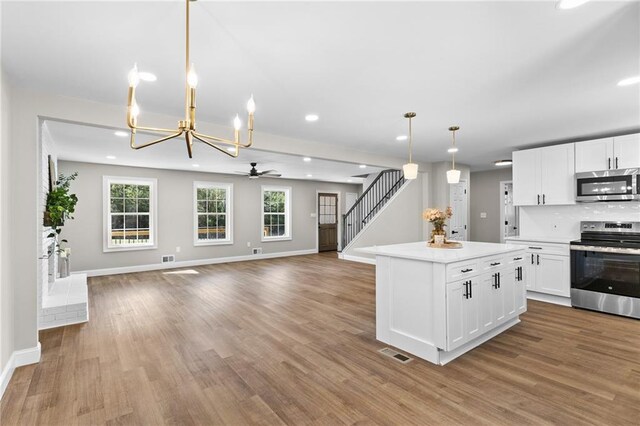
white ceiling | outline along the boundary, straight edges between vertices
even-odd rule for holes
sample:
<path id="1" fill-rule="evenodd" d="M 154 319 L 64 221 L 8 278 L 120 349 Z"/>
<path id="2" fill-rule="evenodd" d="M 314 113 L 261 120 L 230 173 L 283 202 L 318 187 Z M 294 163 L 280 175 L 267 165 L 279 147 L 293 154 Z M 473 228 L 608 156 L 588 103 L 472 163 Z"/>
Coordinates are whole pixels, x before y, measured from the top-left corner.
<path id="1" fill-rule="evenodd" d="M 616 87 L 619 79 L 640 74 L 640 4 L 636 2 L 590 2 L 574 10 L 556 10 L 554 2 L 192 2 L 192 59 L 199 73 L 198 119 L 227 124 L 253 92 L 257 103 L 256 130 L 404 158 L 407 144 L 394 139 L 407 131 L 403 113 L 413 109 L 418 115 L 414 121 L 415 155 L 420 162 L 447 160 L 448 126 L 458 124 L 459 161 L 484 170 L 496 159 L 509 157 L 513 148 L 640 129 L 640 86 Z M 158 82 L 140 84 L 139 99 L 143 110 L 182 116 L 183 106 L 183 2 L 11 2 L 2 4 L 2 62 L 8 73 L 18 84 L 65 95 L 116 104 L 125 103 L 127 72 L 136 61 L 141 69 L 157 73 Z M 321 119 L 313 124 L 303 121 L 306 113 L 317 113 Z"/>
<path id="2" fill-rule="evenodd" d="M 365 182 L 360 176 L 373 173 L 378 173 L 383 169 L 369 165 L 363 168 L 358 164 L 317 159 L 305 162 L 303 157 L 262 151 L 254 149 L 241 150 L 238 159 L 220 153 L 198 142 L 193 149 L 199 153 L 211 152 L 211 155 L 199 155 L 192 160 L 187 157 L 184 138 L 179 138 L 136 151 L 130 148 L 128 137 L 115 136 L 115 129 L 104 128 L 50 120 L 46 120 L 44 125 L 55 144 L 57 156 L 62 160 L 165 169 L 234 174 L 237 172 L 248 173 L 251 168 L 250 163 L 256 161 L 258 170 L 277 170 L 283 178 L 359 184 Z M 141 144 L 155 137 L 139 133 L 136 141 Z"/>

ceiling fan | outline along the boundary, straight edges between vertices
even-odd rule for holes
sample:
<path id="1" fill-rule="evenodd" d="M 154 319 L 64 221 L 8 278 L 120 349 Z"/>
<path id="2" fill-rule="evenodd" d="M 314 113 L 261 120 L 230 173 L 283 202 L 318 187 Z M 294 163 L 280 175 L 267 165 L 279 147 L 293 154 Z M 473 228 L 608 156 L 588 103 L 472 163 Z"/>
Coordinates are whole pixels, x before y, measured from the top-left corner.
<path id="1" fill-rule="evenodd" d="M 259 171 L 256 169 L 257 163 L 255 162 L 250 163 L 251 167 L 250 171 L 248 173 L 244 172 L 235 172 L 241 174 L 247 176 L 252 179 L 255 179 L 261 177 L 281 177 L 281 174 L 275 170 L 271 170 Z"/>

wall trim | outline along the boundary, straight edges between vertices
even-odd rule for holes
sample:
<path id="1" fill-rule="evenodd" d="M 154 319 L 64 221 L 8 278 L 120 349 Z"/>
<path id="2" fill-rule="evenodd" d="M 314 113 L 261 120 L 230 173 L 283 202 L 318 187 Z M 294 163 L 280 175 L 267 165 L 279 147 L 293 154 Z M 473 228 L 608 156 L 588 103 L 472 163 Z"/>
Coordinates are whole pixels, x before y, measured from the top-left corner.
<path id="1" fill-rule="evenodd" d="M 345 253 L 339 253 L 338 255 L 339 259 L 343 260 L 356 262 L 374 265 L 376 265 L 376 260 L 374 259 L 360 256 L 344 254 Z"/>
<path id="2" fill-rule="evenodd" d="M 316 254 L 318 253 L 317 249 L 302 250 L 272 253 L 267 253 L 252 255 L 247 255 L 226 257 L 180 261 L 161 264 L 163 263 L 154 264 L 138 265 L 123 267 L 78 271 L 72 273 L 85 273 L 89 277 L 111 275 L 167 269 L 174 269 L 186 267 L 199 266 L 214 264 L 237 262 L 285 257 L 294 256 Z"/>
<path id="3" fill-rule="evenodd" d="M 28 365 L 40 362 L 41 352 L 41 346 L 39 341 L 37 346 L 22 350 L 14 351 L 11 355 L 4 369 L 0 374 L 0 400 L 3 396 L 5 391 L 16 368 L 27 365 Z"/>

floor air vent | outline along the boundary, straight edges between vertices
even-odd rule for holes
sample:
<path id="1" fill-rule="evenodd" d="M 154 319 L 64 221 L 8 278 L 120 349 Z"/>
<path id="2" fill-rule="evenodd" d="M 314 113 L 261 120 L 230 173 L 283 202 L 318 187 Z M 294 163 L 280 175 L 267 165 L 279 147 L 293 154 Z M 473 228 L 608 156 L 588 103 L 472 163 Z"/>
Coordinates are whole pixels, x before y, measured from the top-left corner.
<path id="1" fill-rule="evenodd" d="M 393 359 L 404 364 L 406 364 L 412 361 L 413 359 L 393 349 L 389 348 L 384 348 L 379 350 L 380 353 Z"/>

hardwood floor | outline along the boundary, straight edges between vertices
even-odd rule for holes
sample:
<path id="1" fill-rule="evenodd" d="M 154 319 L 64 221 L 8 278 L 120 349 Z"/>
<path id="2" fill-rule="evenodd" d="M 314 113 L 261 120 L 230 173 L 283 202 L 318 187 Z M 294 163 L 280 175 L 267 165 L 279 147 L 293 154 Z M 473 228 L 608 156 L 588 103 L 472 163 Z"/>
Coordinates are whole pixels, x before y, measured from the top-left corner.
<path id="1" fill-rule="evenodd" d="M 203 424 L 500 424 L 638 424 L 640 417 L 640 321 L 530 301 L 521 324 L 442 368 L 417 359 L 405 365 L 376 352 L 385 345 L 375 341 L 374 266 L 335 260 L 335 253 L 307 256 L 198 267 L 187 270 L 147 272 L 90 279 L 90 323 L 41 332 L 42 362 L 16 370 L 1 403 L 0 425 L 53 425 L 98 424 L 182 425 Z"/>

